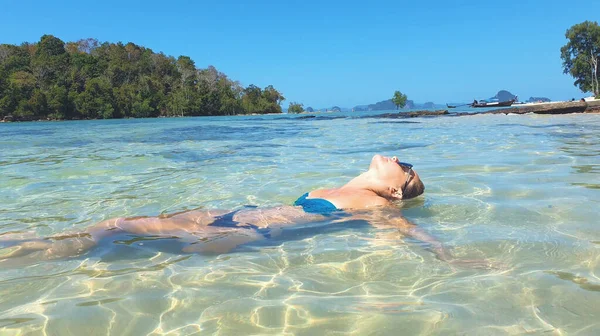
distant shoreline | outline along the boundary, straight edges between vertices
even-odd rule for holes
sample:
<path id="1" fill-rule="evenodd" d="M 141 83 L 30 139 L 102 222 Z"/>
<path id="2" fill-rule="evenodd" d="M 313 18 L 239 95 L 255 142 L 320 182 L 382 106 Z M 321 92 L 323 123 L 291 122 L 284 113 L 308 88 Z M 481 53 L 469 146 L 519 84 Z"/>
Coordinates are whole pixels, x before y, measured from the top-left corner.
<path id="1" fill-rule="evenodd" d="M 478 114 L 527 114 L 531 113 L 538 114 L 562 114 L 585 113 L 589 113 L 600 112 L 600 100 L 593 99 L 595 100 L 581 101 L 555 102 L 548 102 L 514 105 L 511 107 L 493 110 L 480 113 Z"/>
<path id="2" fill-rule="evenodd" d="M 11 119 L 11 116 L 8 116 L 3 119 L 0 119 L 0 123 L 11 123 L 44 122 L 54 122 L 77 121 L 83 121 L 106 120 L 130 120 L 153 119 L 164 119 L 187 118 L 193 118 L 216 117 L 226 117 L 249 116 L 254 116 L 277 115 L 286 115 L 286 113 L 253 113 L 249 114 L 241 114 L 219 115 L 205 115 L 191 116 L 193 115 L 185 116 L 164 116 L 150 117 L 138 118 L 134 117 L 120 118 L 107 118 L 79 119 L 42 119 L 32 118 L 27 120 L 17 119 Z M 12 120 L 6 120 L 7 118 Z"/>
<path id="3" fill-rule="evenodd" d="M 426 110 L 377 114 L 366 116 L 362 118 L 382 118 L 399 119 L 421 117 L 429 117 L 450 116 L 454 117 L 463 116 L 498 114 L 550 114 L 554 115 L 559 114 L 596 114 L 600 113 L 600 99 L 596 99 L 585 101 L 555 102 L 547 102 L 520 104 L 512 107 L 501 108 L 480 112 L 461 112 L 451 113 L 446 109 L 432 111 Z M 224 117 L 268 115 L 289 116 L 303 115 L 304 120 L 313 113 L 288 114 L 290 113 L 267 113 L 265 114 L 242 114 L 215 116 L 162 116 L 150 118 L 122 118 L 100 119 L 46 119 L 18 120 L 7 120 L 6 116 L 0 123 L 25 122 L 50 122 L 71 121 L 94 120 L 112 120 L 141 119 L 183 118 L 196 117 Z"/>
<path id="4" fill-rule="evenodd" d="M 462 112 L 450 113 L 447 109 L 434 111 L 420 111 L 393 113 L 388 113 L 370 116 L 372 118 L 381 118 L 400 119 L 420 117 L 435 117 L 442 116 L 455 117 L 480 115 L 501 114 L 514 114 L 518 115 L 527 114 L 549 114 L 553 115 L 560 114 L 595 114 L 600 113 L 600 100 L 592 100 L 588 101 L 558 102 L 530 104 L 530 105 L 500 108 L 482 112 Z"/>

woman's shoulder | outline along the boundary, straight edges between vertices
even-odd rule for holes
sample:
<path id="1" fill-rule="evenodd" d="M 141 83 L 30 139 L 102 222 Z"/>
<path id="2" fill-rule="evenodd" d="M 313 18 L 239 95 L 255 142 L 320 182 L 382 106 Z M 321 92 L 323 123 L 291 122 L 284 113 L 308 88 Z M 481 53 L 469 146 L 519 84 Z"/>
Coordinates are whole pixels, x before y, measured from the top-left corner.
<path id="1" fill-rule="evenodd" d="M 318 190 L 314 190 L 307 193 L 307 197 L 310 198 L 325 198 L 325 199 L 329 196 L 330 196 L 334 193 L 335 189 L 316 189 Z"/>
<path id="2" fill-rule="evenodd" d="M 377 207 L 389 205 L 389 201 L 386 199 L 372 192 L 360 189 L 352 190 L 354 189 L 319 189 L 309 193 L 308 198 L 321 198 L 329 201 L 335 205 L 338 209 L 363 209 L 373 207 Z"/>

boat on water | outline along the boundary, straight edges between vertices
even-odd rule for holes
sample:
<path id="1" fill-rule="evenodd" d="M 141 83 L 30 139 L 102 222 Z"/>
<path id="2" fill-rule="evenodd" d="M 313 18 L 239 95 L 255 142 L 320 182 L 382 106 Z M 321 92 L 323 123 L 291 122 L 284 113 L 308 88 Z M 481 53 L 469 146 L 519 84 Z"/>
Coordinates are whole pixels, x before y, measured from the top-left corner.
<path id="1" fill-rule="evenodd" d="M 507 107 L 513 105 L 515 102 L 515 100 L 508 100 L 510 101 L 498 102 L 487 102 L 483 101 L 477 102 L 473 102 L 470 106 L 474 108 L 498 107 Z"/>

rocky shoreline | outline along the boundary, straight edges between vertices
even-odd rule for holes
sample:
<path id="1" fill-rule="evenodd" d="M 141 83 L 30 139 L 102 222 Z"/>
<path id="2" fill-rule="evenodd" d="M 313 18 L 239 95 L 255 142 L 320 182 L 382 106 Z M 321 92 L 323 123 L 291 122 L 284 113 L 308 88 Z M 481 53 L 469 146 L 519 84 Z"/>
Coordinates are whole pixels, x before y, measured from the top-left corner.
<path id="1" fill-rule="evenodd" d="M 387 113 L 365 117 L 368 118 L 383 118 L 398 119 L 420 117 L 451 116 L 468 116 L 494 114 L 537 114 L 562 114 L 585 113 L 600 113 L 600 100 L 595 100 L 586 102 L 581 101 L 569 102 L 564 102 L 546 103 L 527 105 L 496 109 L 482 112 L 463 112 L 451 113 L 447 110 L 402 112 L 394 113 Z"/>
<path id="2" fill-rule="evenodd" d="M 589 101 L 589 102 L 582 101 L 564 102 L 546 103 L 518 106 L 488 111 L 481 113 L 468 113 L 465 115 L 480 114 L 526 114 L 530 113 L 539 114 L 561 114 L 584 113 L 600 112 L 600 100 Z M 457 113 L 457 115 L 462 115 L 461 113 Z"/>

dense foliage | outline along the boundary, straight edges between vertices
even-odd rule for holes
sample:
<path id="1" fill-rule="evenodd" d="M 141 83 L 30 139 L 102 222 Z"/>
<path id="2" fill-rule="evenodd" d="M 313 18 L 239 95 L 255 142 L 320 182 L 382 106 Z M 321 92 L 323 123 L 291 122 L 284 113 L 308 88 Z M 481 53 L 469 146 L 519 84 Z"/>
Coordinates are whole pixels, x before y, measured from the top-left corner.
<path id="1" fill-rule="evenodd" d="M 399 91 L 395 91 L 392 101 L 396 107 L 397 108 L 403 108 L 406 104 L 407 100 L 407 96 Z"/>
<path id="2" fill-rule="evenodd" d="M 288 109 L 288 113 L 303 113 L 304 111 L 303 104 L 298 103 L 294 102 L 291 102 Z"/>
<path id="3" fill-rule="evenodd" d="M 563 67 L 564 73 L 569 74 L 575 78 L 574 84 L 584 92 L 591 92 L 595 95 L 600 95 L 600 84 L 598 78 L 599 74 L 600 48 L 600 27 L 597 22 L 586 21 L 573 26 L 566 31 L 565 37 L 568 39 L 568 43 L 561 48 L 561 57 L 563 61 Z"/>
<path id="4" fill-rule="evenodd" d="M 101 43 L 93 38 L 65 43 L 52 35 L 44 35 L 38 43 L 24 43 L 19 46 L 4 44 L 0 45 L 0 119 L 10 115 L 19 120 L 44 119 L 84 119 L 173 116 L 225 115 L 259 113 L 282 113 L 281 103 L 285 98 L 272 85 L 262 89 L 252 84 L 245 88 L 211 66 L 205 69 L 198 69 L 193 60 L 186 56 L 174 58 L 131 43 Z"/>

